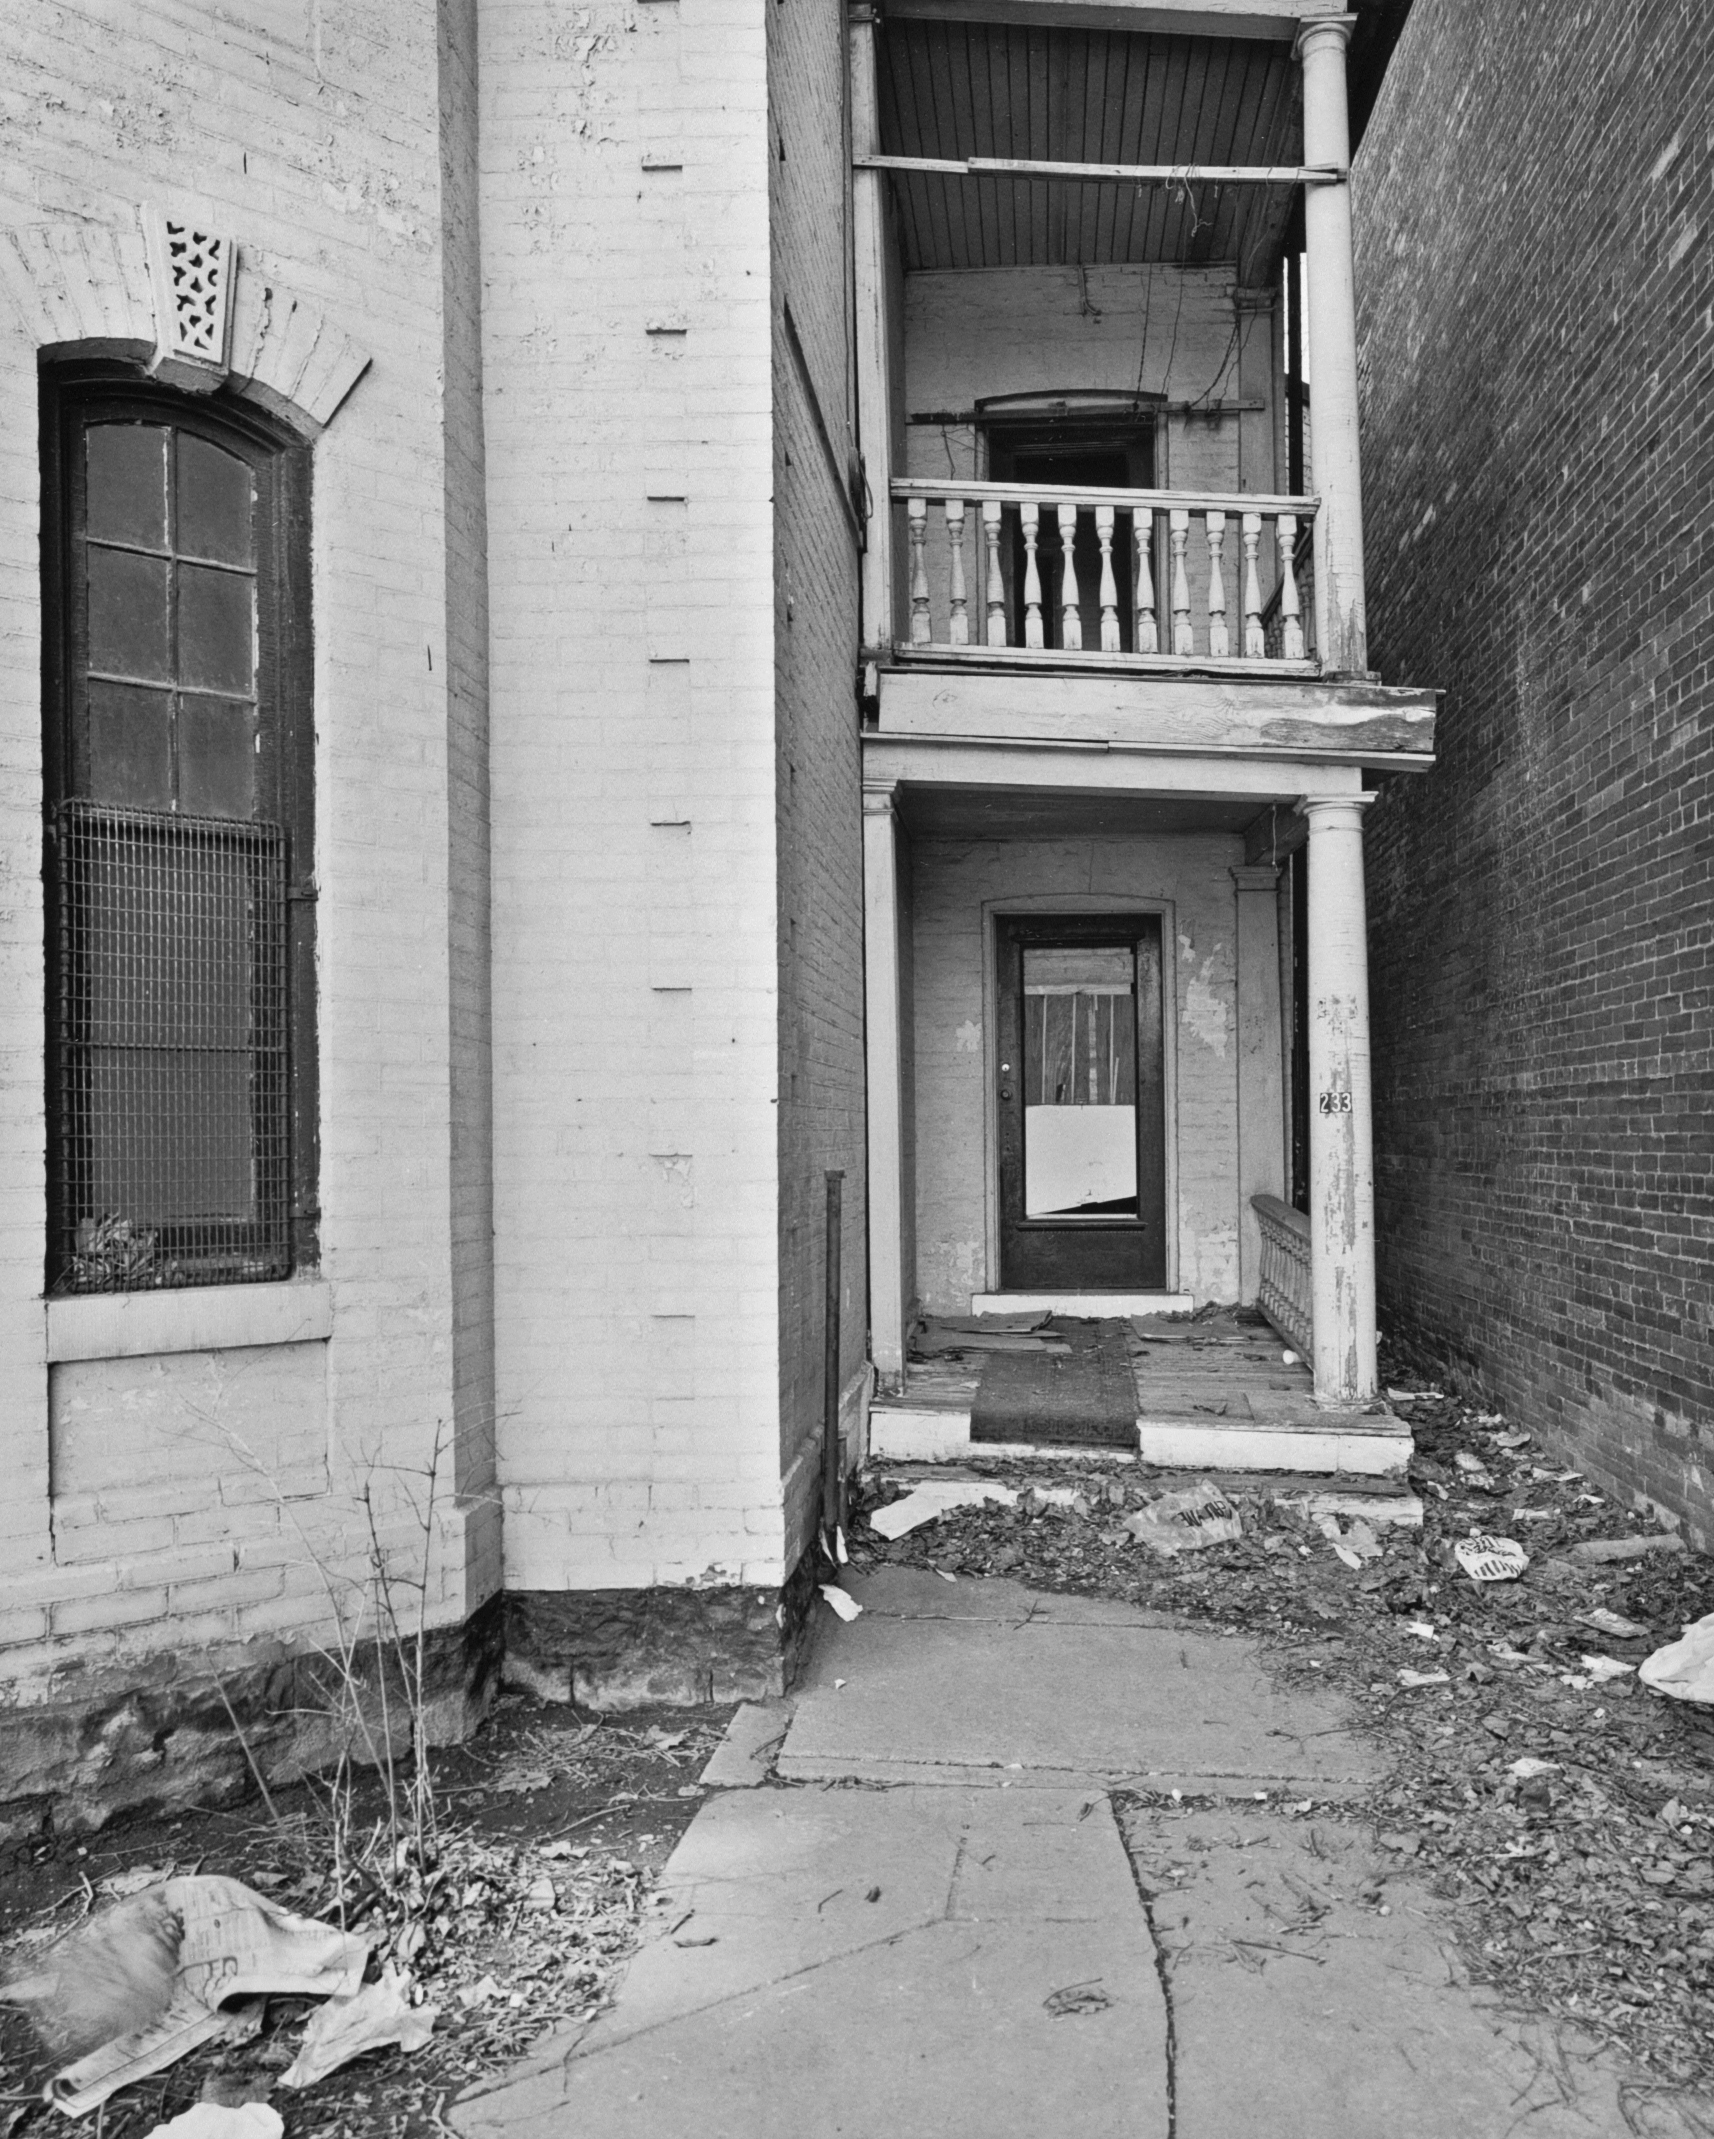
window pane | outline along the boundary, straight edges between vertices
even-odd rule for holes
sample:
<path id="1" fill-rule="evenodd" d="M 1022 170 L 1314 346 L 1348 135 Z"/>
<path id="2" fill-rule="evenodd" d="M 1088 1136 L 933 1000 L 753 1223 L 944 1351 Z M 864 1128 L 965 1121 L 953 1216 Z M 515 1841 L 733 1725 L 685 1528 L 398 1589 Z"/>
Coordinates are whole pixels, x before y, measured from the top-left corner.
<path id="1" fill-rule="evenodd" d="M 169 683 L 167 612 L 167 567 L 166 561 L 91 545 L 87 548 L 89 666 L 94 670 Z"/>
<path id="2" fill-rule="evenodd" d="M 252 562 L 253 476 L 246 462 L 202 439 L 181 432 L 178 445 L 175 548 L 179 554 L 246 566 Z"/>
<path id="3" fill-rule="evenodd" d="M 167 808 L 171 805 L 170 692 L 92 681 L 88 688 L 89 728 L 89 760 L 86 783 L 90 795 L 103 801 L 145 808 Z"/>
<path id="4" fill-rule="evenodd" d="M 94 538 L 164 550 L 166 541 L 166 429 L 154 426 L 112 423 L 92 426 L 87 433 L 87 533 Z"/>
<path id="5" fill-rule="evenodd" d="M 186 813 L 248 820 L 255 815 L 255 734 L 252 707 L 243 700 L 186 697 L 181 704 L 179 731 L 179 805 Z"/>
<path id="6" fill-rule="evenodd" d="M 61 910 L 67 953 L 58 1010 L 62 1091 L 73 1112 L 74 1142 L 65 1159 L 67 1281 L 76 1290 L 181 1282 L 194 1275 L 277 1275 L 284 1256 L 286 1215 L 283 838 L 272 828 L 220 830 L 173 818 L 72 803 L 60 815 Z"/>
<path id="7" fill-rule="evenodd" d="M 179 677 L 186 687 L 248 694 L 253 690 L 255 669 L 252 582 L 247 576 L 184 564 L 179 569 Z"/>

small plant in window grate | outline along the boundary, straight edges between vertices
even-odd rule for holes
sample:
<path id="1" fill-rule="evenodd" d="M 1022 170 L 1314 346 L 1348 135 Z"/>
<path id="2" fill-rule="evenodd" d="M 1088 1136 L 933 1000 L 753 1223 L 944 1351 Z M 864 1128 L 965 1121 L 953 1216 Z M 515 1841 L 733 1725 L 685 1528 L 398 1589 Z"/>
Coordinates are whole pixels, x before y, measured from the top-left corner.
<path id="1" fill-rule="evenodd" d="M 289 1274 L 290 1168 L 285 834 L 278 826 L 119 808 L 80 800 L 62 804 L 55 817 L 58 986 L 52 1033 L 59 1117 L 55 1190 L 58 1291 L 119 1291 L 276 1278 Z"/>

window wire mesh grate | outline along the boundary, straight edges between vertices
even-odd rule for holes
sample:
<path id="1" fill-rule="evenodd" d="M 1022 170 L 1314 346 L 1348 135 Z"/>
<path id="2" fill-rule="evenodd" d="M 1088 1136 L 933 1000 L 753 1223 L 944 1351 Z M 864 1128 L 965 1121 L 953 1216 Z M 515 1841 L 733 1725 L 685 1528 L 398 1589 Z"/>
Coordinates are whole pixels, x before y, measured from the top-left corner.
<path id="1" fill-rule="evenodd" d="M 59 988 L 53 1008 L 57 1086 L 55 1291 L 106 1292 L 277 1279 L 290 1271 L 290 1169 L 285 832 L 278 826 L 115 808 L 82 800 L 63 803 L 54 816 Z"/>

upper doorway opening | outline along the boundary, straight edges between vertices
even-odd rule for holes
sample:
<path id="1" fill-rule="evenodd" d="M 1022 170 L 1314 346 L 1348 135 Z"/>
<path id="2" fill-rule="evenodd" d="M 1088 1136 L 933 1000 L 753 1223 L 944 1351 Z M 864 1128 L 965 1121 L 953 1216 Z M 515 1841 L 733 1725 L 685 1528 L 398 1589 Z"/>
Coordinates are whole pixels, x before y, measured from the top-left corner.
<path id="1" fill-rule="evenodd" d="M 989 480 L 1025 486 L 1066 486 L 1086 491 L 1149 489 L 1156 485 L 1156 417 L 1148 397 L 1069 393 L 1018 397 L 982 404 L 978 413 Z M 1064 647 L 1067 512 L 1050 517 L 1043 512 L 1035 555 L 1041 586 L 1044 648 Z M 1102 550 L 1093 514 L 1078 511 L 1069 555 L 1076 575 L 1077 609 L 1083 647 L 1101 645 Z M 1111 552 L 1123 652 L 1134 651 L 1135 579 L 1133 514 L 1123 510 L 1116 513 Z M 1024 531 L 1019 510 L 1009 506 L 1004 513 L 1003 570 L 1015 644 L 1023 642 L 1022 608 L 1026 561 Z"/>

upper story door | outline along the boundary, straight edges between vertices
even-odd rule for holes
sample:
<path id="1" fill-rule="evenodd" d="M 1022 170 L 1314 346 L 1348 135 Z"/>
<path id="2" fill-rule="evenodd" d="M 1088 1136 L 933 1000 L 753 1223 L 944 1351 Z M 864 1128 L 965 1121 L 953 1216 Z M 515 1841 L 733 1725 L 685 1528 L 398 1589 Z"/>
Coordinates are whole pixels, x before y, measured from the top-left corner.
<path id="1" fill-rule="evenodd" d="M 1023 486 L 1070 486 L 1089 491 L 1154 487 L 1154 428 L 1152 420 L 1126 425 L 1092 425 L 1087 419 L 1043 425 L 993 422 L 987 432 L 989 478 Z M 1050 526 L 1044 513 L 1037 548 L 1037 566 L 1042 585 L 1044 647 L 1064 646 L 1066 513 L 1058 513 Z M 1101 547 L 1092 511 L 1077 513 L 1072 547 L 1083 647 L 1100 646 Z M 1132 651 L 1135 590 L 1133 515 L 1119 511 L 1111 546 L 1123 651 Z M 1007 589 L 1013 643 L 1023 644 L 1022 592 L 1025 580 L 1025 545 L 1018 509 L 1007 508 Z"/>

